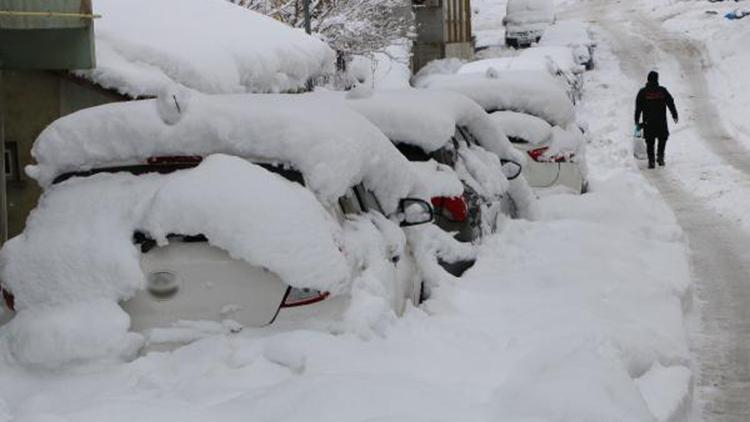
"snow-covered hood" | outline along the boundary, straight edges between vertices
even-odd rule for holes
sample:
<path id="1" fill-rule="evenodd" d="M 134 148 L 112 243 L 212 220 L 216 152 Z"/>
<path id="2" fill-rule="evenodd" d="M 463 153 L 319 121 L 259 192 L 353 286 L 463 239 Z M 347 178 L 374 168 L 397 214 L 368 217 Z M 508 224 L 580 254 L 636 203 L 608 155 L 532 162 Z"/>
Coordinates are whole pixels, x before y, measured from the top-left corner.
<path id="1" fill-rule="evenodd" d="M 326 44 L 300 30 L 291 28 L 270 18 L 223 0 L 98 0 L 94 2 L 95 12 L 103 15 L 96 23 L 96 68 L 75 73 L 104 87 L 134 98 L 156 95 L 167 87 L 178 85 L 209 94 L 257 92 L 282 92 L 303 88 L 308 80 L 334 72 L 335 54 Z"/>
<path id="2" fill-rule="evenodd" d="M 248 94 L 229 96 L 194 95 L 190 98 L 163 96 L 158 99 L 112 104 L 86 109 L 62 118 L 51 124 L 36 140 L 32 153 L 38 164 L 27 167 L 27 173 L 46 188 L 60 174 L 94 168 L 145 162 L 150 157 L 158 156 L 228 154 L 246 158 L 277 162 L 292 166 L 304 175 L 307 186 L 324 202 L 334 202 L 351 186 L 364 182 L 377 196 L 386 212 L 394 211 L 399 200 L 411 192 L 414 182 L 407 160 L 396 150 L 387 138 L 364 118 L 336 101 L 313 96 Z"/>

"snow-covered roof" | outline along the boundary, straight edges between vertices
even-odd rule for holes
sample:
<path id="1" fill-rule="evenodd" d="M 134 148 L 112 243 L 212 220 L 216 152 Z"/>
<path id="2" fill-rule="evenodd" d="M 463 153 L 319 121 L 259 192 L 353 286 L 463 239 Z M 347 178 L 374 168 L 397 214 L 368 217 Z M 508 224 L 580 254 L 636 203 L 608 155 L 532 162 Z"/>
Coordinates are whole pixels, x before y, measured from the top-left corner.
<path id="1" fill-rule="evenodd" d="M 307 186 L 323 201 L 332 202 L 344 194 L 347 188 L 363 181 L 375 192 L 387 212 L 393 211 L 399 199 L 410 193 L 412 178 L 407 162 L 384 135 L 364 118 L 337 101 L 311 95 L 257 94 L 210 96 L 195 94 L 189 98 L 169 97 L 112 104 L 86 109 L 59 119 L 46 128 L 35 142 L 32 153 L 39 164 L 27 167 L 28 174 L 46 188 L 60 174 L 87 169 L 145 162 L 150 157 L 158 156 L 227 154 L 291 165 L 305 176 Z M 177 120 L 172 124 L 166 124 L 162 117 Z"/>
<path id="2" fill-rule="evenodd" d="M 203 93 L 281 92 L 301 89 L 308 80 L 333 72 L 335 55 L 324 42 L 265 16 L 223 0 L 96 0 L 94 4 L 95 12 L 103 16 L 97 20 L 95 30 L 97 68 L 75 73 L 108 89 L 112 89 L 131 97 L 155 96 L 171 85 L 181 85 Z"/>
<path id="3" fill-rule="evenodd" d="M 558 67 L 564 71 L 574 73 L 582 73 L 585 69 L 576 61 L 572 47 L 562 46 L 545 46 L 543 47 L 533 47 L 525 49 L 519 54 L 519 59 L 524 60 L 550 60 Z"/>
<path id="4" fill-rule="evenodd" d="M 485 59 L 475 61 L 467 63 L 460 67 L 456 73 L 461 74 L 484 74 L 490 69 L 494 69 L 497 71 L 506 71 L 510 70 L 517 71 L 544 71 L 553 74 L 555 70 L 551 65 L 551 63 L 543 57 L 522 57 L 515 56 L 511 57 L 505 57 Z"/>
<path id="5" fill-rule="evenodd" d="M 524 25 L 529 24 L 552 23 L 555 18 L 554 4 L 552 0 L 508 0 L 507 7 L 507 14 L 505 19 L 506 25 Z"/>
<path id="6" fill-rule="evenodd" d="M 566 46 L 574 48 L 580 46 L 592 46 L 595 44 L 586 24 L 582 22 L 565 20 L 566 21 L 559 21 L 547 28 L 539 43 L 540 46 Z"/>
<path id="7" fill-rule="evenodd" d="M 505 135 L 490 119 L 481 107 L 462 95 L 446 90 L 420 90 L 410 89 L 379 91 L 368 97 L 347 100 L 348 105 L 366 117 L 392 140 L 417 146 L 430 153 L 444 146 L 454 136 L 457 126 L 467 127 L 476 138 L 482 147 L 504 158 L 517 159 L 517 154 Z"/>
<path id="8" fill-rule="evenodd" d="M 521 139 L 534 144 L 540 144 L 549 140 L 552 135 L 552 126 L 542 119 L 528 114 L 511 111 L 499 111 L 491 114 L 491 118 L 504 130 L 508 137 Z"/>
<path id="9" fill-rule="evenodd" d="M 573 105 L 564 91 L 553 77 L 542 71 L 503 71 L 501 72 L 492 72 L 488 75 L 476 74 L 452 75 L 431 75 L 417 81 L 417 86 L 421 88 L 437 88 L 451 90 L 462 94 L 472 99 L 488 111 L 509 110 L 527 113 L 542 118 L 552 125 L 566 127 L 575 123 L 575 111 Z"/>

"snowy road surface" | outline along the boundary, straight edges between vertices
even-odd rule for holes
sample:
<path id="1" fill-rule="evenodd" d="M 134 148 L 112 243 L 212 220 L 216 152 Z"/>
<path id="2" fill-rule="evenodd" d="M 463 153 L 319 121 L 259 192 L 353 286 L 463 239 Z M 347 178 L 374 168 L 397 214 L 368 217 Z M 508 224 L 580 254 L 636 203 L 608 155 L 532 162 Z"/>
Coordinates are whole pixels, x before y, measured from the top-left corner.
<path id="1" fill-rule="evenodd" d="M 750 183 L 750 155 L 724 126 L 706 74 L 710 65 L 703 45 L 682 34 L 664 29 L 661 22 L 652 16 L 647 8 L 640 8 L 627 1 L 605 7 L 587 7 L 586 14 L 603 29 L 624 72 L 636 84 L 641 84 L 649 70 L 657 69 L 662 72 L 664 84 L 674 92 L 684 123 L 673 132 L 667 154 L 668 168 L 655 171 L 643 170 L 675 212 L 689 242 L 696 300 L 695 314 L 690 328 L 691 345 L 695 358 L 695 420 L 716 422 L 741 422 L 750 420 L 750 299 L 750 249 L 750 237 L 727 209 L 733 201 L 745 213 L 741 198 Z M 699 177 L 698 183 L 691 183 L 693 177 Z M 631 118 L 626 112 L 622 119 Z"/>

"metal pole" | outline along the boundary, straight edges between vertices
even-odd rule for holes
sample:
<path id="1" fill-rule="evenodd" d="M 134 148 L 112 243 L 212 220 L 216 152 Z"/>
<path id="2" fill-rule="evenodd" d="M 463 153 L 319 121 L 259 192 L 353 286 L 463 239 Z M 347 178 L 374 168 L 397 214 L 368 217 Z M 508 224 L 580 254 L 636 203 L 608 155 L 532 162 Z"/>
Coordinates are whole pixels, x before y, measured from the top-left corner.
<path id="1" fill-rule="evenodd" d="M 5 110 L 4 101 L 5 91 L 4 93 L 3 76 L 2 63 L 0 63 L 0 171 L 0 246 L 7 240 L 8 234 L 8 229 L 6 189 L 6 181 L 5 176 L 6 172 L 5 165 L 5 147 L 4 124 L 4 116 Z"/>
<path id="2" fill-rule="evenodd" d="M 312 0 L 303 0 L 304 23 L 306 33 L 311 35 L 311 20 L 310 1 Z"/>

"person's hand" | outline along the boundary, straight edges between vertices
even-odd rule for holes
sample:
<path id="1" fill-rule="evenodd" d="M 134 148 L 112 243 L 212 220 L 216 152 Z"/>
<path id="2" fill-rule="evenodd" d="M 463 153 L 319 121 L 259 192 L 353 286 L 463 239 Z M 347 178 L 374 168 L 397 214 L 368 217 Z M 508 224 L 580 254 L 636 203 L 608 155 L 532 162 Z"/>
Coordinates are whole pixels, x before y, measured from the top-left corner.
<path id="1" fill-rule="evenodd" d="M 678 124 L 679 120 L 679 118 L 677 117 L 673 117 L 673 120 L 675 124 Z"/>

